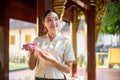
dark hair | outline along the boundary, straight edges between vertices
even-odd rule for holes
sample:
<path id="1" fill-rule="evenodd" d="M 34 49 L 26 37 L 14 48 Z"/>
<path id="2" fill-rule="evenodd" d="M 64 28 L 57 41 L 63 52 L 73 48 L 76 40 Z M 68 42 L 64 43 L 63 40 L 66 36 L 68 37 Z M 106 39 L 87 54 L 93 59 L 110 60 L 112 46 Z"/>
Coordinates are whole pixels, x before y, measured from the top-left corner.
<path id="1" fill-rule="evenodd" d="M 53 12 L 57 14 L 58 16 L 58 18 L 60 18 L 59 14 L 54 10 L 47 10 L 44 14 L 42 18 L 42 21 L 44 21 L 46 16 L 51 12 Z"/>

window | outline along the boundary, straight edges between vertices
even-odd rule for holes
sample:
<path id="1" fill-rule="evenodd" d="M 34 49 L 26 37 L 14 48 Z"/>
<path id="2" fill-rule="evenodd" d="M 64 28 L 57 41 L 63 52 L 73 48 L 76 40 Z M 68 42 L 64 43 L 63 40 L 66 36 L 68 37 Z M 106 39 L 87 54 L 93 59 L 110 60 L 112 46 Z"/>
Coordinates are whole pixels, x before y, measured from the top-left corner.
<path id="1" fill-rule="evenodd" d="M 25 36 L 25 43 L 30 43 L 31 41 L 31 36 L 32 35 L 28 34 L 26 35 Z"/>
<path id="2" fill-rule="evenodd" d="M 10 44 L 14 45 L 15 43 L 15 35 L 11 35 L 13 36 L 10 36 Z"/>

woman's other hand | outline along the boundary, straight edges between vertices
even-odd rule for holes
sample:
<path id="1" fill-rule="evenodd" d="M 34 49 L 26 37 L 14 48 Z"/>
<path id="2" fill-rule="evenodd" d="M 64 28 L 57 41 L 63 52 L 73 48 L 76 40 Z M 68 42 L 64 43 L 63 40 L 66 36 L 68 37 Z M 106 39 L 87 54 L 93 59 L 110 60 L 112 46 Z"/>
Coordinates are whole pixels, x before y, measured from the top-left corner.
<path id="1" fill-rule="evenodd" d="M 56 61 L 55 57 L 49 52 L 48 51 L 44 51 L 40 49 L 39 50 L 39 55 L 44 59 L 47 61 L 54 62 Z"/>

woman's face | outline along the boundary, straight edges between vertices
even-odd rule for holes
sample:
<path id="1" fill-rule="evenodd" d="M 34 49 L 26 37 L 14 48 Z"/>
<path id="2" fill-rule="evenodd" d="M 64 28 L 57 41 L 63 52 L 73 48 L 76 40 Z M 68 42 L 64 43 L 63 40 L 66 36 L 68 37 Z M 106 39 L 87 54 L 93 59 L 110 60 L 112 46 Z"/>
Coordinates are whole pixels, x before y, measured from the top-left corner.
<path id="1" fill-rule="evenodd" d="M 55 32 L 59 29 L 58 28 L 60 23 L 59 18 L 57 14 L 53 12 L 50 12 L 50 14 L 49 12 L 45 18 L 44 22 L 44 26 L 47 28 L 48 32 L 52 32 L 50 31 Z"/>

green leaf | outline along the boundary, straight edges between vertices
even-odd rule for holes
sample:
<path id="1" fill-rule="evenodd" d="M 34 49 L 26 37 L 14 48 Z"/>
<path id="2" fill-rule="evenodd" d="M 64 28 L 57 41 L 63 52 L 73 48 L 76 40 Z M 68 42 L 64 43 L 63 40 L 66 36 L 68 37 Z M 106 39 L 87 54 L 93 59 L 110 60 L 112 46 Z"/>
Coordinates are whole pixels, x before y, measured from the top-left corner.
<path id="1" fill-rule="evenodd" d="M 117 2 L 108 2 L 107 6 L 106 4 L 105 12 L 102 22 L 100 32 L 104 34 L 120 34 L 120 29 L 117 28 L 118 25 L 120 25 L 120 2 L 115 3 Z"/>

